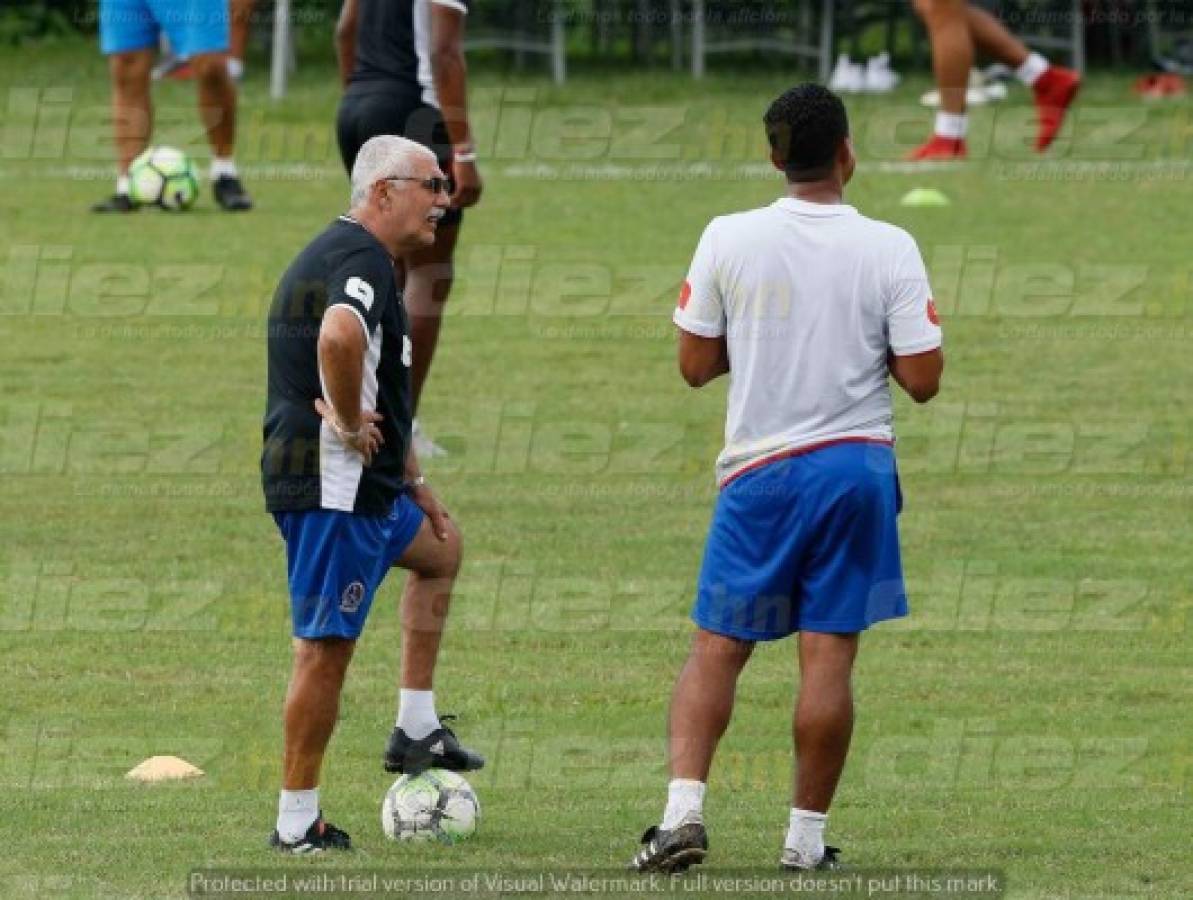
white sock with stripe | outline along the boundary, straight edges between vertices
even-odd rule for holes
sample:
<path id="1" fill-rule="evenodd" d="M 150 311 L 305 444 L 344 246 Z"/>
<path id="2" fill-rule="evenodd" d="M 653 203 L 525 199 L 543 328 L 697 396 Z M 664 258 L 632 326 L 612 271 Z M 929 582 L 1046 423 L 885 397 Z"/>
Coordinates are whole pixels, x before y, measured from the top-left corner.
<path id="1" fill-rule="evenodd" d="M 303 837 L 318 817 L 319 809 L 318 788 L 308 790 L 280 791 L 278 814 L 276 827 L 282 842 L 294 843 Z"/>
<path id="2" fill-rule="evenodd" d="M 700 781 L 685 779 L 673 779 L 669 782 L 668 799 L 661 826 L 661 830 L 673 830 L 687 817 L 702 821 L 702 808 L 706 790 L 706 784 Z"/>

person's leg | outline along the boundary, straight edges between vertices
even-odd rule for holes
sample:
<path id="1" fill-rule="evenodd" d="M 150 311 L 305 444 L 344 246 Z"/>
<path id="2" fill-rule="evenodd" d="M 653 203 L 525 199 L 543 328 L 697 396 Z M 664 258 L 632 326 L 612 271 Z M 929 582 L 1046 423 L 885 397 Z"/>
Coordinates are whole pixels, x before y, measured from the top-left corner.
<path id="1" fill-rule="evenodd" d="M 340 695 L 345 675 L 355 647 L 355 641 L 341 638 L 329 638 L 314 640 L 295 638 L 292 674 L 284 705 L 284 742 L 283 787 L 287 790 L 305 790 L 317 787 L 323 757 L 337 718 Z"/>
<path id="2" fill-rule="evenodd" d="M 671 778 L 707 783 L 712 760 L 718 743 L 728 726 L 734 705 L 737 679 L 753 651 L 754 643 L 698 629 L 693 640 L 690 653 L 675 684 L 669 717 L 669 757 Z"/>
<path id="3" fill-rule="evenodd" d="M 112 92 L 112 113 L 119 174 L 124 177 L 132 160 L 147 147 L 152 130 L 152 109 L 150 91 L 150 75 L 153 59 L 153 49 L 145 49 L 114 53 L 108 58 Z"/>
<path id="4" fill-rule="evenodd" d="M 1016 69 L 1026 61 L 1030 52 L 1026 45 L 1020 40 L 996 17 L 982 8 L 972 5 L 967 5 L 967 20 L 972 40 L 976 48 L 999 62 Z"/>
<path id="5" fill-rule="evenodd" d="M 460 533 L 449 519 L 447 540 L 442 541 L 433 534 L 429 520 L 424 519 L 414 540 L 397 561 L 397 565 L 409 571 L 401 601 L 401 618 L 402 626 L 400 687 L 405 690 L 428 691 L 433 690 L 433 677 L 454 585 L 462 561 L 462 545 Z"/>
<path id="6" fill-rule="evenodd" d="M 801 681 L 793 728 L 797 760 L 794 804 L 797 808 L 823 813 L 829 808 L 848 753 L 853 724 L 851 673 L 859 642 L 858 634 L 827 634 L 804 632 L 799 635 L 799 660 Z"/>
<path id="7" fill-rule="evenodd" d="M 438 341 L 445 307 L 452 287 L 454 274 L 453 256 L 460 229 L 459 222 L 441 223 L 437 229 L 436 241 L 433 246 L 412 254 L 404 260 L 406 273 L 405 289 L 403 297 L 409 315 L 411 338 L 413 348 L 411 374 L 415 413 L 431 367 Z"/>
<path id="8" fill-rule="evenodd" d="M 229 53 L 227 63 L 229 74 L 235 79 L 239 79 L 243 73 L 244 62 L 255 0 L 231 0 L 230 7 L 231 16 Z"/>
<path id="9" fill-rule="evenodd" d="M 915 6 L 928 31 L 933 55 L 933 68 L 936 82 L 941 95 L 941 110 L 950 114 L 963 116 L 966 112 L 966 97 L 969 75 L 974 59 L 974 46 L 969 23 L 969 4 L 964 0 L 916 0 Z"/>
<path id="10" fill-rule="evenodd" d="M 279 803 L 278 833 L 282 842 L 293 843 L 302 837 L 319 816 L 318 787 L 322 760 L 335 725 L 344 678 L 355 647 L 355 641 L 341 638 L 307 639 L 295 638 L 293 669 L 284 705 L 283 789 Z"/>
<path id="11" fill-rule="evenodd" d="M 1080 86 L 1080 77 L 1076 72 L 1052 65 L 1041 54 L 1032 52 L 995 17 L 986 11 L 971 6 L 967 15 L 973 39 L 977 47 L 997 60 L 1013 68 L 1019 80 L 1032 89 L 1036 100 L 1039 127 L 1036 146 L 1042 152 L 1051 145 L 1060 129 L 1068 109 L 1076 97 Z"/>
<path id="12" fill-rule="evenodd" d="M 799 637 L 799 661 L 801 681 L 793 724 L 796 764 L 793 802 L 785 848 L 797 866 L 810 867 L 817 865 L 825 853 L 823 837 L 826 817 L 847 757 L 853 726 L 853 706 L 851 686 L 851 673 L 858 646 L 858 635 L 802 632 Z"/>
<path id="13" fill-rule="evenodd" d="M 915 0 L 915 6 L 929 33 L 933 57 L 933 67 L 940 98 L 940 108 L 937 114 L 932 138 L 909 155 L 910 160 L 925 161 L 965 158 L 967 152 L 965 141 L 968 128 L 967 111 L 967 94 L 969 74 L 974 62 L 974 47 L 967 18 L 968 4 L 963 0 Z"/>
<path id="14" fill-rule="evenodd" d="M 236 89 L 226 67 L 226 54 L 217 52 L 205 52 L 193 56 L 190 61 L 194 71 L 197 85 L 199 110 L 214 157 L 218 159 L 231 159 L 234 151 L 236 116 Z"/>

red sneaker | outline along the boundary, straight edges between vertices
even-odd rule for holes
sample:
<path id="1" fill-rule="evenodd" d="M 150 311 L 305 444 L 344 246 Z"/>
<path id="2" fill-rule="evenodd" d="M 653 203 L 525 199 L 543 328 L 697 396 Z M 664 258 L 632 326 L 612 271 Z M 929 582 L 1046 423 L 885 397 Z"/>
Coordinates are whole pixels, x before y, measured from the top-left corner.
<path id="1" fill-rule="evenodd" d="M 962 160 L 967 157 L 967 147 L 965 139 L 952 139 L 935 135 L 924 144 L 906 156 L 906 161 L 939 161 Z"/>
<path id="2" fill-rule="evenodd" d="M 1051 66 L 1039 77 L 1033 86 L 1038 114 L 1039 128 L 1036 147 L 1039 152 L 1044 152 L 1054 141 L 1060 130 L 1069 107 L 1074 101 L 1080 89 L 1081 79 L 1077 72 L 1057 66 Z"/>

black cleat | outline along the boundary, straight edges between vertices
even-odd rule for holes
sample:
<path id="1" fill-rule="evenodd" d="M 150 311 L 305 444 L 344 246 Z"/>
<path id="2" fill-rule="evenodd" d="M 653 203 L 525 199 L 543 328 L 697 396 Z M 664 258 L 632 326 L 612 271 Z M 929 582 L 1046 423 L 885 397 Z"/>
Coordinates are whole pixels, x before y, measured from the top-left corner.
<path id="1" fill-rule="evenodd" d="M 314 822 L 303 837 L 292 843 L 282 841 L 278 831 L 274 830 L 269 840 L 270 846 L 281 852 L 296 855 L 305 855 L 322 852 L 326 850 L 351 850 L 350 836 L 344 831 L 325 821 L 320 813 L 319 818 Z"/>
<path id="2" fill-rule="evenodd" d="M 139 204 L 133 202 L 127 194 L 116 193 L 106 200 L 100 201 L 92 205 L 91 211 L 98 213 L 125 213 L 134 212 L 141 208 Z"/>
<path id="3" fill-rule="evenodd" d="M 213 189 L 216 201 L 225 211 L 246 211 L 252 209 L 252 200 L 237 177 L 225 175 L 216 179 L 213 183 Z"/>
<path id="4" fill-rule="evenodd" d="M 401 728 L 395 727 L 389 739 L 383 758 L 385 772 L 418 775 L 429 769 L 438 768 L 459 772 L 478 770 L 484 766 L 485 760 L 481 755 L 461 745 L 452 730 L 442 726 L 420 740 L 410 739 Z M 442 721 L 450 721 L 454 716 L 444 716 Z"/>
<path id="5" fill-rule="evenodd" d="M 673 830 L 664 830 L 658 826 L 652 826 L 644 833 L 641 840 L 642 846 L 631 862 L 629 868 L 640 872 L 683 873 L 691 866 L 701 864 L 707 855 L 708 845 L 707 833 L 703 823 L 697 820 L 686 820 Z"/>
<path id="6" fill-rule="evenodd" d="M 794 850 L 785 847 L 780 861 L 783 869 L 790 871 L 840 871 L 846 868 L 839 860 L 840 849 L 836 847 L 826 845 L 824 855 L 816 865 L 810 867 L 800 864 Z"/>

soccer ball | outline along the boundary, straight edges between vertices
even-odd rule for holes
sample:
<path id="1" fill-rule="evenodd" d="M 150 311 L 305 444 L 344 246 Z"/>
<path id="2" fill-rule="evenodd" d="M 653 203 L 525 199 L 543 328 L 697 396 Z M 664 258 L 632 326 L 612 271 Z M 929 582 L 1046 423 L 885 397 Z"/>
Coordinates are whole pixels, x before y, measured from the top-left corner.
<path id="1" fill-rule="evenodd" d="M 193 205 L 199 193 L 198 178 L 193 163 L 185 153 L 178 149 L 167 147 L 150 147 L 134 159 L 129 167 L 130 199 L 137 203 L 158 205 L 168 210 L 185 210 Z"/>
<path id="2" fill-rule="evenodd" d="M 474 833 L 480 814 L 478 798 L 468 782 L 457 773 L 441 769 L 432 769 L 416 776 L 404 775 L 398 778 L 388 790 L 383 800 L 381 816 L 384 833 L 391 840 L 436 841 L 451 844 L 463 841 Z"/>

